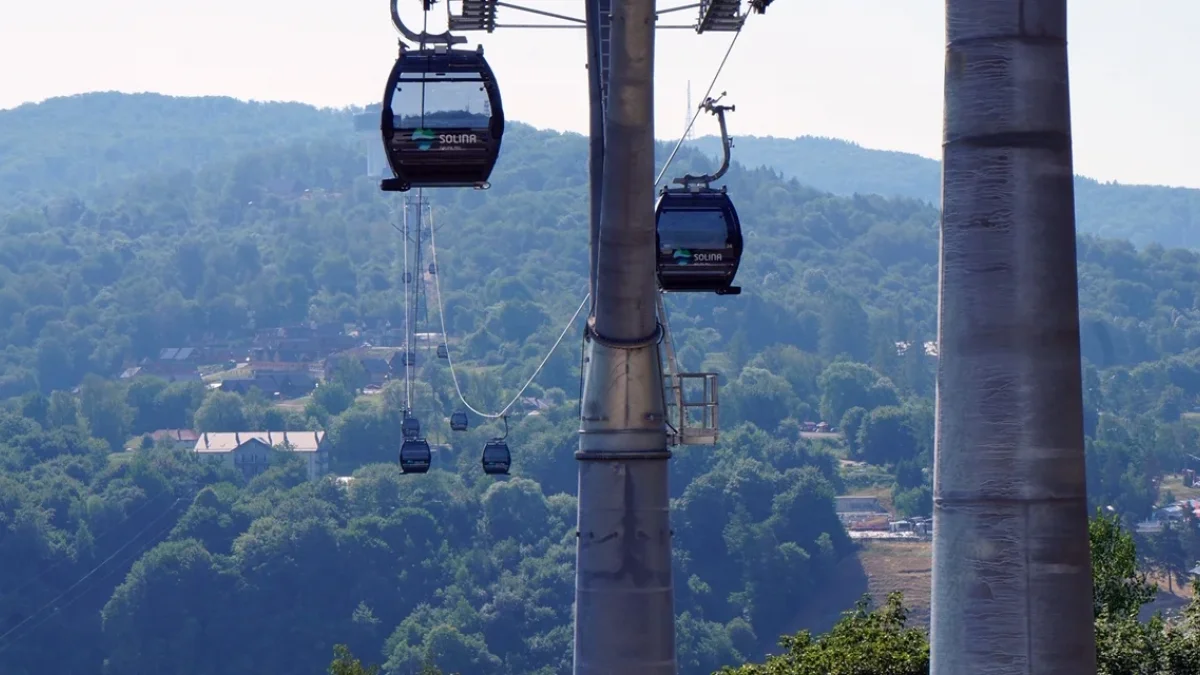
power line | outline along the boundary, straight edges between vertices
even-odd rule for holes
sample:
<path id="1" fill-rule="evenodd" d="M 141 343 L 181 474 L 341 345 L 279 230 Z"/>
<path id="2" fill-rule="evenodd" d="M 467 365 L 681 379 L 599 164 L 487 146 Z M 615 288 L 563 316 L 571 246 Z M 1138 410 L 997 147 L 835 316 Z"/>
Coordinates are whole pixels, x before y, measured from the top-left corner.
<path id="1" fill-rule="evenodd" d="M 110 577 L 114 574 L 124 569 L 147 551 L 151 546 L 156 544 L 164 535 L 168 535 L 176 524 L 172 523 L 159 530 L 129 555 L 124 557 L 103 574 L 95 578 L 91 588 L 85 588 L 83 592 L 70 599 L 35 623 L 25 632 L 14 637 L 8 642 L 0 646 L 0 653 L 5 652 L 24 638 L 30 635 L 48 621 L 61 614 L 80 600 L 87 596 L 88 592 L 96 589 L 96 584 Z"/>
<path id="2" fill-rule="evenodd" d="M 145 501 L 141 505 L 125 516 L 119 521 L 94 538 L 93 543 L 96 545 L 123 525 L 146 509 L 161 497 L 171 492 L 172 488 L 167 487 Z M 44 577 L 50 572 L 68 562 L 71 558 L 64 557 L 57 562 L 45 568 L 37 574 L 12 590 L 0 596 L 0 601 L 4 601 L 17 596 L 25 589 Z"/>
<path id="3" fill-rule="evenodd" d="M 102 567 L 113 559 L 155 524 L 167 515 L 177 505 L 181 502 L 183 498 L 177 498 L 170 506 L 152 520 L 124 544 L 103 560 L 64 591 L 12 628 L 0 635 L 0 640 L 4 640 L 30 621 L 62 599 L 73 590 L 82 584 L 95 574 Z M 15 640 L 0 647 L 0 651 L 4 651 L 13 644 L 15 644 Z"/>
<path id="4" fill-rule="evenodd" d="M 438 273 L 433 277 L 438 306 L 438 312 L 442 330 L 442 339 L 445 346 L 449 368 L 456 394 L 462 404 L 470 411 L 484 418 L 493 419 L 504 417 L 517 402 L 540 373 L 577 319 L 590 298 L 590 294 L 586 295 L 558 337 L 535 370 L 510 401 L 497 413 L 487 413 L 479 410 L 470 404 L 464 397 L 450 352 L 446 328 L 445 315 L 440 288 L 440 280 L 443 269 L 437 258 L 436 238 L 432 210 L 430 208 L 430 243 L 433 262 Z"/>

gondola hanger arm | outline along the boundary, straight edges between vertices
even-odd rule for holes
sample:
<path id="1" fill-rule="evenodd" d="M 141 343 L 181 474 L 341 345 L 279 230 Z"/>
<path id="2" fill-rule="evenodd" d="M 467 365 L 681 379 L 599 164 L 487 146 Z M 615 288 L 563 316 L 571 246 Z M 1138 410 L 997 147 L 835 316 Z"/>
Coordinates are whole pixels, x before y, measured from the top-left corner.
<path id="1" fill-rule="evenodd" d="M 686 188 L 698 187 L 705 188 L 711 183 L 721 178 L 728 170 L 730 166 L 733 143 L 728 134 L 725 115 L 726 111 L 732 112 L 736 111 L 736 106 L 728 105 L 720 105 L 719 101 L 727 94 L 723 91 L 719 96 L 707 98 L 698 106 L 703 110 L 717 116 L 720 130 L 723 152 L 722 164 L 713 174 L 694 175 L 690 174 L 677 178 L 673 182 Z"/>
<path id="2" fill-rule="evenodd" d="M 400 17 L 399 8 L 399 0 L 390 0 L 390 9 L 393 25 L 403 38 L 419 45 L 442 45 L 451 46 L 457 44 L 465 44 L 468 38 L 452 35 L 448 30 L 442 34 L 417 33 L 408 28 Z"/>

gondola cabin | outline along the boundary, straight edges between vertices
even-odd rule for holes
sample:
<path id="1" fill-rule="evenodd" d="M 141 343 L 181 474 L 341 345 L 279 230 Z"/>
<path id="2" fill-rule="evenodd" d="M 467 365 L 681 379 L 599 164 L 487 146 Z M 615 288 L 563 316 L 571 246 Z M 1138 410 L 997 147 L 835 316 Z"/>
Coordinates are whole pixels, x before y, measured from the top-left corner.
<path id="1" fill-rule="evenodd" d="M 404 441 L 401 447 L 399 461 L 403 473 L 412 473 L 423 474 L 429 470 L 431 463 L 431 449 L 426 439 L 416 438 Z"/>
<path id="2" fill-rule="evenodd" d="M 710 292 L 720 294 L 739 294 L 741 289 L 733 285 L 743 251 L 743 238 L 736 208 L 723 189 L 704 188 L 696 191 L 685 188 L 666 190 L 661 194 L 656 207 L 657 249 L 657 275 L 660 288 L 668 292 Z"/>
<path id="3" fill-rule="evenodd" d="M 404 362 L 403 360 L 405 366 L 415 366 L 417 361 L 417 356 L 415 352 L 410 350 L 406 350 L 404 354 Z"/>
<path id="4" fill-rule="evenodd" d="M 485 444 L 482 456 L 482 464 L 485 474 L 492 475 L 508 475 L 511 465 L 511 455 L 507 444 L 504 440 L 494 439 Z"/>
<path id="5" fill-rule="evenodd" d="M 469 421 L 466 411 L 457 411 L 452 414 L 450 420 L 450 426 L 453 431 L 467 431 Z"/>
<path id="6" fill-rule="evenodd" d="M 412 188 L 461 187 L 485 188 L 499 154 L 504 128 L 504 118 L 500 92 L 493 72 L 483 55 L 482 46 L 473 51 L 437 47 L 402 51 L 389 77 L 382 108 L 381 121 L 384 149 L 395 178 L 382 180 L 381 187 L 384 191 L 406 191 Z"/>
<path id="7" fill-rule="evenodd" d="M 437 274 L 437 267 L 435 263 L 429 263 L 428 268 L 428 273 L 432 276 Z"/>
<path id="8" fill-rule="evenodd" d="M 444 345 L 439 345 L 437 348 L 437 357 L 441 359 L 448 359 L 448 348 Z"/>
<path id="9" fill-rule="evenodd" d="M 402 422 L 402 434 L 405 439 L 417 439 L 421 434 L 421 428 L 419 420 L 414 417 L 405 417 Z"/>

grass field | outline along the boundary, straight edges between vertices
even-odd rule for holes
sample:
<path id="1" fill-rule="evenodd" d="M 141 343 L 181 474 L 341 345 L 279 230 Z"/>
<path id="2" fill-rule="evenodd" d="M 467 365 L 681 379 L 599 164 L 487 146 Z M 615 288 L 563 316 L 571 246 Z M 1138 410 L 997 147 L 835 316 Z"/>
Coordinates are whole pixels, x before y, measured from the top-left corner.
<path id="1" fill-rule="evenodd" d="M 831 441 L 841 440 L 844 436 L 839 432 L 800 432 L 800 436 L 803 438 L 813 440 L 833 440 Z"/>
<path id="2" fill-rule="evenodd" d="M 118 452 L 116 453 L 110 453 L 107 459 L 110 467 L 115 467 L 130 463 L 135 458 L 135 453 L 131 452 Z"/>
<path id="3" fill-rule="evenodd" d="M 1193 499 L 1200 499 L 1200 489 L 1193 487 L 1189 487 L 1183 486 L 1181 475 L 1164 475 L 1159 487 L 1159 494 L 1163 495 L 1169 490 L 1176 500 Z"/>
<path id="4" fill-rule="evenodd" d="M 249 378 L 253 376 L 253 371 L 245 366 L 232 369 L 218 371 L 203 376 L 202 380 L 208 383 L 219 382 L 229 379 Z"/>

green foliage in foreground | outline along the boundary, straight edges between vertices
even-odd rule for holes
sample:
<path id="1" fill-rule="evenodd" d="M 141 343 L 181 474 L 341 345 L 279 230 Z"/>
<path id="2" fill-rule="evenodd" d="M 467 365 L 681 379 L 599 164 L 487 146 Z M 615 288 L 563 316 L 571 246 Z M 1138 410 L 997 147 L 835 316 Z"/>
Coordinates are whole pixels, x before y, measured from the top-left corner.
<path id="1" fill-rule="evenodd" d="M 1157 590 L 1138 569 L 1133 534 L 1121 527 L 1118 519 L 1097 513 L 1089 525 L 1093 572 L 1098 675 L 1200 675 L 1200 580 L 1192 585 L 1196 595 L 1180 616 L 1168 620 L 1158 613 L 1147 622 L 1138 620 L 1142 607 L 1153 599 Z M 817 638 L 805 631 L 779 641 L 785 653 L 770 657 L 763 663 L 722 669 L 723 675 L 926 675 L 929 671 L 929 645 L 924 631 L 906 625 L 906 613 L 899 594 L 891 594 L 881 606 L 871 611 L 867 597 L 828 633 Z"/>
<path id="2" fill-rule="evenodd" d="M 1145 623 L 1138 618 L 1143 606 L 1153 600 L 1157 590 L 1137 567 L 1137 555 L 1132 533 L 1122 527 L 1118 519 L 1098 512 L 1088 525 L 1092 559 L 1098 675 L 1200 675 L 1200 580 L 1193 581 L 1193 601 L 1176 617 L 1169 619 L 1158 613 Z M 780 638 L 783 653 L 770 657 L 764 663 L 722 668 L 717 675 L 928 675 L 931 652 L 925 631 L 907 625 L 907 613 L 900 593 L 891 593 L 883 604 L 872 609 L 870 597 L 865 597 L 828 632 L 817 637 L 807 630 Z M 333 675 L 355 675 L 372 672 L 351 659 L 343 647 L 338 649 L 334 665 L 353 663 L 356 669 L 332 670 Z"/>
<path id="3" fill-rule="evenodd" d="M 358 659 L 353 656 L 347 646 L 338 644 L 334 648 L 334 659 L 328 670 L 328 675 L 379 675 L 379 666 L 366 666 Z"/>

